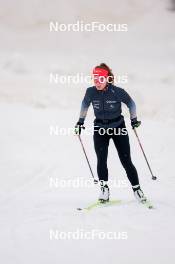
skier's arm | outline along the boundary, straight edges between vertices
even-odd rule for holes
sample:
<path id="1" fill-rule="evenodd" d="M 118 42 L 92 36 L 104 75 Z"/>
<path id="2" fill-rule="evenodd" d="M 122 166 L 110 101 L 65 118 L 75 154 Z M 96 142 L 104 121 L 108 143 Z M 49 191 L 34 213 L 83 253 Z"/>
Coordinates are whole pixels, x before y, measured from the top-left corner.
<path id="1" fill-rule="evenodd" d="M 130 114 L 130 118 L 131 120 L 135 118 L 137 119 L 136 109 L 136 105 L 134 101 L 127 92 L 123 89 L 121 89 L 122 101 L 122 102 L 126 104 L 129 110 Z"/>
<path id="2" fill-rule="evenodd" d="M 129 95 L 124 89 L 121 89 L 122 101 L 122 102 L 126 104 L 129 109 L 131 122 L 131 125 L 133 129 L 139 127 L 141 125 L 141 121 L 138 121 L 137 118 L 136 109 L 136 105 L 132 98 Z"/>
<path id="3" fill-rule="evenodd" d="M 84 123 L 85 117 L 86 119 L 87 112 L 91 102 L 91 99 L 89 95 L 88 89 L 87 89 L 83 100 L 81 106 L 80 114 L 79 118 L 79 122 Z"/>

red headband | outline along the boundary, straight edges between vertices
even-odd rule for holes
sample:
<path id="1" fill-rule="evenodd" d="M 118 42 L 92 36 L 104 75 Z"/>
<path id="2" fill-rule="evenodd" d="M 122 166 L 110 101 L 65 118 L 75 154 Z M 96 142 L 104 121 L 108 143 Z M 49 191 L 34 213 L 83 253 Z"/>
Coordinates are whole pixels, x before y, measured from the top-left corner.
<path id="1" fill-rule="evenodd" d="M 95 75 L 97 77 L 107 77 L 109 73 L 106 69 L 104 69 L 96 67 L 96 68 L 93 69 L 93 75 Z"/>

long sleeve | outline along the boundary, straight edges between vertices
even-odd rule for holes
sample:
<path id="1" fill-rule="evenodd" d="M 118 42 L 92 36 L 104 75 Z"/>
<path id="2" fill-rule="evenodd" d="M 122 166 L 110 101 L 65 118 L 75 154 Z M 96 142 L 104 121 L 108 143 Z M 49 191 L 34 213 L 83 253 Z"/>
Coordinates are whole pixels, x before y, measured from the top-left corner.
<path id="1" fill-rule="evenodd" d="M 84 122 L 85 118 L 86 118 L 87 112 L 91 102 L 91 99 L 89 95 L 88 89 L 87 89 L 83 100 L 81 106 L 80 114 L 79 118 L 79 122 Z"/>
<path id="2" fill-rule="evenodd" d="M 137 117 L 136 110 L 136 105 L 135 103 L 128 93 L 123 89 L 121 89 L 122 91 L 122 102 L 126 104 L 129 110 L 130 114 L 130 119 L 132 119 Z"/>

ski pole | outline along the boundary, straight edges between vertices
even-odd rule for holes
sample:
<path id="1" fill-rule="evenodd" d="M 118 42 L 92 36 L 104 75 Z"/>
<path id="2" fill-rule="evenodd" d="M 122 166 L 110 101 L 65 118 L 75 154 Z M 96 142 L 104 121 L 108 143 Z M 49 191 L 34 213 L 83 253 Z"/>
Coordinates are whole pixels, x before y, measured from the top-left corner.
<path id="1" fill-rule="evenodd" d="M 95 179 L 91 166 L 86 153 L 82 140 L 79 134 L 78 137 L 82 147 L 84 153 L 89 167 L 92 177 L 94 180 L 94 184 L 97 184 L 98 182 L 99 181 Z"/>
<path id="2" fill-rule="evenodd" d="M 154 176 L 149 163 L 147 159 L 146 155 L 144 151 L 141 143 L 135 128 L 133 128 L 135 134 L 141 149 L 147 164 L 150 172 L 152 176 L 152 180 L 156 180 L 157 178 L 158 177 Z"/>

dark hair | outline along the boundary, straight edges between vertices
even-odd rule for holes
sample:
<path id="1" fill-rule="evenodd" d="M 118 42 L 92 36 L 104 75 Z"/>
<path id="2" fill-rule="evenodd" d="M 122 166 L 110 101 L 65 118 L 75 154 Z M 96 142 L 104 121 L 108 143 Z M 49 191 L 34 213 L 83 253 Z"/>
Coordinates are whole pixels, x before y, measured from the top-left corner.
<path id="1" fill-rule="evenodd" d="M 112 73 L 112 69 L 110 69 L 108 65 L 104 63 L 100 63 L 102 64 L 96 66 L 95 68 L 99 68 L 104 69 L 108 71 L 108 83 L 112 83 L 113 85 L 114 81 L 114 74 Z"/>

